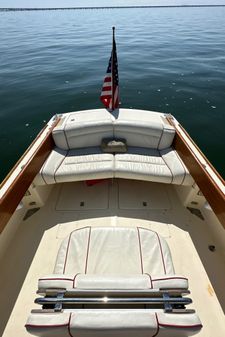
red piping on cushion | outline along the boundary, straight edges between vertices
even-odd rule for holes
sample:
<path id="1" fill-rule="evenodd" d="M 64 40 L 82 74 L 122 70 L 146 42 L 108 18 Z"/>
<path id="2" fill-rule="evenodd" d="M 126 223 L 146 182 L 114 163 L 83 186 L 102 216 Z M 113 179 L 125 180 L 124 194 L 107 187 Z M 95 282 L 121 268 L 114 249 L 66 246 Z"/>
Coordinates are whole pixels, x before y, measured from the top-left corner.
<path id="1" fill-rule="evenodd" d="M 159 323 L 157 313 L 155 313 L 155 315 L 157 326 L 157 330 L 156 333 L 151 337 L 156 337 L 158 335 L 159 331 Z"/>
<path id="2" fill-rule="evenodd" d="M 25 327 L 28 328 L 26 327 L 30 328 L 28 327 L 35 328 L 45 328 L 60 327 L 64 327 L 68 326 L 68 323 L 64 324 L 54 325 L 42 325 L 30 324 L 26 324 Z"/>
<path id="3" fill-rule="evenodd" d="M 88 259 L 89 251 L 90 241 L 91 231 L 91 227 L 89 227 L 89 234 L 88 238 L 87 251 L 86 256 L 85 271 L 85 275 L 87 273 L 87 269 Z"/>
<path id="4" fill-rule="evenodd" d="M 71 312 L 70 315 L 68 325 L 68 332 L 70 337 L 73 337 L 72 332 L 71 334 L 70 326 L 72 314 Z"/>
<path id="5" fill-rule="evenodd" d="M 76 277 L 82 273 L 78 273 L 76 274 L 75 275 L 73 281 L 73 288 L 76 288 Z"/>
<path id="6" fill-rule="evenodd" d="M 68 254 L 69 247 L 71 238 L 71 236 L 73 232 L 71 232 L 68 240 L 66 254 L 64 264 L 63 271 L 63 275 L 65 272 L 66 266 Z"/>
<path id="7" fill-rule="evenodd" d="M 164 277 L 166 278 L 152 279 L 152 282 L 157 281 L 165 280 L 176 279 L 189 280 L 187 278 L 183 277 Z"/>
<path id="8" fill-rule="evenodd" d="M 140 255 L 141 265 L 141 271 L 143 275 L 143 263 L 142 254 L 141 243 L 140 236 L 139 227 L 137 227 L 138 236 L 139 246 Z"/>
<path id="9" fill-rule="evenodd" d="M 160 249 L 162 260 L 164 271 L 165 275 L 166 274 L 166 270 L 164 258 L 162 249 L 161 242 L 160 238 L 157 232 L 155 232 L 157 236 L 160 248 Z"/>
<path id="10" fill-rule="evenodd" d="M 67 327 L 69 336 L 72 337 L 74 336 L 71 333 L 70 326 L 72 315 L 72 313 L 70 313 L 69 319 L 68 323 L 64 324 L 52 325 L 42 325 L 26 324 L 25 327 L 28 328 L 45 328 L 60 327 Z"/>
<path id="11" fill-rule="evenodd" d="M 188 329 L 189 327 L 189 329 L 194 328 L 202 328 L 202 324 L 186 325 L 179 325 L 169 324 L 165 324 L 159 323 L 159 326 L 165 327 L 169 327 L 182 328 L 180 329 L 184 328 Z"/>
<path id="12" fill-rule="evenodd" d="M 148 276 L 149 276 L 150 286 L 151 290 L 153 288 L 152 279 L 150 275 L 151 274 L 145 273 L 144 274 Z"/>
<path id="13" fill-rule="evenodd" d="M 89 226 L 85 226 L 87 227 L 84 227 L 76 229 L 70 233 L 69 239 L 67 244 L 67 248 L 66 255 L 64 263 L 63 273 L 65 273 L 66 264 L 67 262 L 67 258 L 69 247 L 71 236 L 74 232 L 87 228 L 91 228 Z"/>
<path id="14" fill-rule="evenodd" d="M 60 280 L 73 281 L 73 279 L 65 278 L 43 278 L 45 279 L 39 279 L 38 281 L 55 280 Z"/>
<path id="15" fill-rule="evenodd" d="M 146 228 L 141 227 L 137 227 L 137 228 L 142 229 L 148 231 L 150 231 L 156 234 L 157 236 L 160 248 L 160 249 L 162 260 L 163 265 L 164 269 L 164 273 L 166 274 L 166 271 L 164 258 L 161 244 L 160 238 L 157 232 Z"/>

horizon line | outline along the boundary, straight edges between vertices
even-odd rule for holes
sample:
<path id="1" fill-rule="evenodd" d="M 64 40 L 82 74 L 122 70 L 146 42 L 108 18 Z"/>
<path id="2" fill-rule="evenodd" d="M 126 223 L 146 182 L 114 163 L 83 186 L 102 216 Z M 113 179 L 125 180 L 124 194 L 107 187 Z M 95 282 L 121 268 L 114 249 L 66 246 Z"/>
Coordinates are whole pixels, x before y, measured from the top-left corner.
<path id="1" fill-rule="evenodd" d="M 186 4 L 188 5 L 182 4 L 184 5 L 145 5 L 125 6 L 99 6 L 71 7 L 14 7 L 16 8 L 11 7 L 7 8 L 8 7 L 0 7 L 0 11 L 28 11 L 49 10 L 76 10 L 97 9 L 122 9 L 143 8 L 166 8 L 195 7 L 225 7 L 225 4 Z"/>

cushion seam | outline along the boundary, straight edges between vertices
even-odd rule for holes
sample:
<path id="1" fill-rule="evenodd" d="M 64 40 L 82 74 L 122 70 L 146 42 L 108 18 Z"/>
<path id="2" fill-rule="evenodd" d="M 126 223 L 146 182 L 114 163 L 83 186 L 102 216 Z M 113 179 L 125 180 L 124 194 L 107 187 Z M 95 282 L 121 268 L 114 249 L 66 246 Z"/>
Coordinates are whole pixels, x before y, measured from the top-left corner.
<path id="1" fill-rule="evenodd" d="M 165 264 L 164 257 L 162 249 L 161 241 L 159 236 L 157 232 L 155 232 L 157 236 L 160 249 L 162 261 L 163 266 L 164 270 L 165 275 L 166 273 L 166 269 Z"/>
<path id="2" fill-rule="evenodd" d="M 160 144 L 164 131 L 164 126 L 163 126 L 161 134 L 159 140 L 157 147 L 158 150 L 159 148 Z"/>
<path id="3" fill-rule="evenodd" d="M 57 184 L 56 178 L 56 174 L 59 168 L 63 163 L 63 162 L 65 159 L 67 155 L 69 150 L 68 149 L 64 157 L 61 161 L 60 164 L 59 164 L 54 172 L 54 179 Z"/>
<path id="4" fill-rule="evenodd" d="M 142 254 L 141 241 L 140 236 L 139 227 L 137 227 L 138 238 L 139 246 L 140 259 L 141 263 L 141 269 L 142 275 L 144 273 L 143 268 L 143 261 Z"/>
<path id="5" fill-rule="evenodd" d="M 168 166 L 164 158 L 163 159 L 163 155 L 162 154 L 162 158 L 165 164 L 168 168 L 171 173 L 171 185 L 174 179 L 174 176 L 172 171 L 170 167 L 169 168 L 169 164 Z"/>
<path id="6" fill-rule="evenodd" d="M 88 263 L 89 251 L 90 243 L 91 231 L 91 227 L 89 227 L 89 233 L 88 237 L 87 250 L 86 255 L 85 270 L 85 275 L 87 272 Z"/>
<path id="7" fill-rule="evenodd" d="M 180 184 L 181 185 L 183 185 L 185 179 L 187 174 L 186 169 L 183 163 L 178 155 L 176 150 L 174 150 L 174 152 L 177 158 L 181 164 L 184 170 L 184 173 L 183 178 Z"/>

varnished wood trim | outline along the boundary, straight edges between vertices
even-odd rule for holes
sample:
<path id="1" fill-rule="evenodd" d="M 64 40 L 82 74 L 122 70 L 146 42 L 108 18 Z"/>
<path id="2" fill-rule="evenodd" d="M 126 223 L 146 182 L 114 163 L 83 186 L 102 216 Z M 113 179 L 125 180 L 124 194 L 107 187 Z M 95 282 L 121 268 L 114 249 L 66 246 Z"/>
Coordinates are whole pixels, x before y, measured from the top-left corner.
<path id="1" fill-rule="evenodd" d="M 183 161 L 208 202 L 222 225 L 225 229 L 225 196 L 223 192 L 219 187 L 216 182 L 213 178 L 208 172 L 205 167 L 200 161 L 194 153 L 182 135 L 176 127 L 175 123 L 170 119 L 171 124 L 176 128 L 176 134 L 173 143 L 173 147 L 178 153 Z M 179 125 L 182 131 L 188 138 L 188 140 L 192 142 L 196 149 L 203 157 L 207 164 L 211 168 L 223 185 L 224 185 L 224 181 L 222 178 L 213 166 L 200 150 L 189 135 L 186 130 Z"/>
<path id="2" fill-rule="evenodd" d="M 52 136 L 52 129 L 55 127 L 59 120 L 56 120 L 47 133 L 45 137 L 42 141 L 26 164 L 18 174 L 15 179 L 6 191 L 0 201 L 0 234 L 7 224 L 22 198 L 42 166 L 44 162 L 52 150 L 54 146 L 54 142 Z M 46 127 L 41 130 L 41 131 L 23 155 L 16 164 L 10 174 L 18 167 L 22 160 L 46 129 Z M 4 178 L 4 184 L 10 176 L 9 174 L 5 180 Z"/>
<path id="3" fill-rule="evenodd" d="M 18 167 L 20 163 L 32 147 L 37 140 L 42 134 L 44 132 L 48 125 L 46 124 L 43 128 L 38 134 L 29 146 L 22 155 L 6 176 L 3 180 L 0 185 L 0 190 L 2 187 L 11 175 L 14 170 Z"/>
<path id="4" fill-rule="evenodd" d="M 182 126 L 182 125 L 179 124 L 179 126 L 188 138 L 194 145 L 195 147 L 207 163 L 217 176 L 221 181 L 224 185 L 225 183 L 225 181 L 224 180 L 215 168 L 208 159 L 197 145 L 193 140 L 188 133 Z"/>

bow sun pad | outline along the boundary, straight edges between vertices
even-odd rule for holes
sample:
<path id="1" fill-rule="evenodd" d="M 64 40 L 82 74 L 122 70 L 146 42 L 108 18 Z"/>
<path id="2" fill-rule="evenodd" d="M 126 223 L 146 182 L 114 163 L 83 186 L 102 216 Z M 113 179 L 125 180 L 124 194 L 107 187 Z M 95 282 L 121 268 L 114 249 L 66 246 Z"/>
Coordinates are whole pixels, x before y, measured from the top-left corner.
<path id="1" fill-rule="evenodd" d="M 191 299 L 183 298 L 182 294 L 188 294 L 188 278 L 175 274 L 171 254 L 166 240 L 153 231 L 140 227 L 85 227 L 76 230 L 63 240 L 58 252 L 53 274 L 40 278 L 38 284 L 38 292 L 47 296 L 35 301 L 40 304 L 50 303 L 53 310 L 46 312 L 47 307 L 38 312 L 32 312 L 27 320 L 26 329 L 33 335 L 44 337 L 68 336 L 89 337 L 102 336 L 106 337 L 127 336 L 136 336 L 145 337 L 149 336 L 176 337 L 191 336 L 200 330 L 202 326 L 197 314 L 192 310 L 190 312 L 185 309 L 184 303 L 191 303 Z M 83 308 L 79 307 L 79 303 L 83 303 Z"/>

